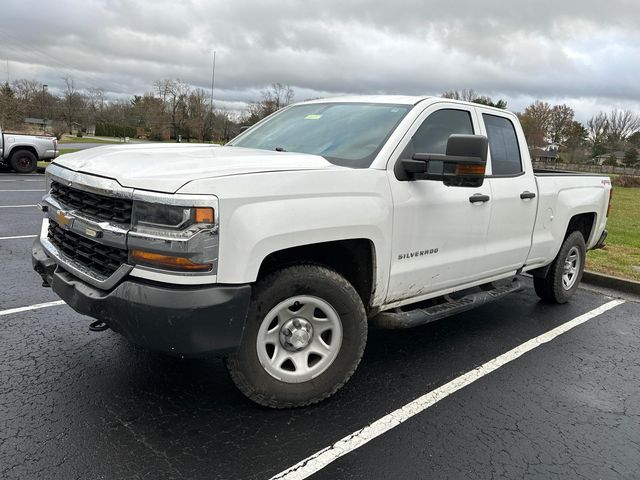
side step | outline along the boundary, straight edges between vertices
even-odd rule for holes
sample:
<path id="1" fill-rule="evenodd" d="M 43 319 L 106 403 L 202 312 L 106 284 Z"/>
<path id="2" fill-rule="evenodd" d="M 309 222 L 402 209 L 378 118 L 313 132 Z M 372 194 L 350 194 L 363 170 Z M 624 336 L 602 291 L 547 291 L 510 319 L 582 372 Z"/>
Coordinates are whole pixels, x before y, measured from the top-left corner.
<path id="1" fill-rule="evenodd" d="M 456 300 L 450 299 L 440 304 L 425 308 L 416 308 L 412 310 L 403 311 L 399 309 L 381 312 L 372 319 L 373 325 L 385 329 L 404 329 L 422 325 L 464 312 L 501 298 L 522 288 L 518 279 L 514 278 L 510 283 L 497 287 L 492 284 L 487 284 L 480 287 L 482 291 L 471 293 Z"/>

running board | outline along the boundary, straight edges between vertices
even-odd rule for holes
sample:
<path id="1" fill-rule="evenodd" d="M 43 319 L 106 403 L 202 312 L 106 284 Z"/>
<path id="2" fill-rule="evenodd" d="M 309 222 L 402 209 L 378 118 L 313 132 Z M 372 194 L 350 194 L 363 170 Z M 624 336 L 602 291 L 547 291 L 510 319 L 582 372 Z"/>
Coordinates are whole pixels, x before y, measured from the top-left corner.
<path id="1" fill-rule="evenodd" d="M 512 282 L 506 285 L 496 287 L 490 283 L 481 287 L 482 291 L 471 293 L 457 300 L 450 300 L 437 305 L 425 308 L 418 308 L 411 310 L 403 311 L 399 309 L 381 312 L 371 320 L 375 326 L 385 329 L 404 329 L 426 324 L 435 321 L 476 308 L 485 304 L 499 299 L 522 288 L 520 283 L 515 277 Z"/>

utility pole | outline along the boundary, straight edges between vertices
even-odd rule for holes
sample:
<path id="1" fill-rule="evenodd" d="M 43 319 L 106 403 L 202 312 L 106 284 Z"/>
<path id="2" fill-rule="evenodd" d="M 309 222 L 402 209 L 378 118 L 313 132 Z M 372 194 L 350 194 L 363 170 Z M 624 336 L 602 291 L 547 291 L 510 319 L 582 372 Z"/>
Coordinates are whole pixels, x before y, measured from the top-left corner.
<path id="1" fill-rule="evenodd" d="M 45 111 L 45 93 L 46 89 L 48 86 L 47 84 L 43 84 L 42 87 L 42 122 L 43 136 L 45 133 L 46 124 Z"/>
<path id="2" fill-rule="evenodd" d="M 215 76 L 216 56 L 216 52 L 214 49 L 213 54 L 213 64 L 212 68 L 211 87 L 210 110 L 211 133 L 211 140 L 213 143 L 213 129 L 214 125 L 213 118 L 213 106 L 214 98 Z"/>

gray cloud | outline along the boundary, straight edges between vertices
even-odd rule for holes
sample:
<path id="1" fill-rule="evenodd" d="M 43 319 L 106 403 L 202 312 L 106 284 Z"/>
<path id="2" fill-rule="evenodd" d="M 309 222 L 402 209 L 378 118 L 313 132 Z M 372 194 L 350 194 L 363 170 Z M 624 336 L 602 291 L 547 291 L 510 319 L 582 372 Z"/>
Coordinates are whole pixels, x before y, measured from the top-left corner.
<path id="1" fill-rule="evenodd" d="M 113 96 L 123 96 L 148 90 L 155 79 L 178 77 L 198 87 L 209 88 L 212 50 L 217 49 L 217 97 L 224 105 L 237 109 L 243 101 L 258 97 L 260 89 L 274 81 L 292 84 L 297 99 L 346 93 L 383 93 L 436 94 L 451 88 L 469 88 L 508 100 L 511 108 L 518 109 L 537 97 L 572 104 L 583 119 L 598 109 L 619 107 L 640 109 L 640 30 L 637 26 L 640 3 L 634 0 L 590 2 L 572 0 L 519 2 L 499 0 L 445 2 L 410 0 L 377 2 L 359 0 L 287 1 L 252 0 L 220 1 L 99 1 L 60 0 L 46 7 L 36 0 L 23 0 L 2 6 L 0 22 L 0 57 L 10 59 L 11 77 L 36 77 L 54 88 L 62 85 L 62 77 L 70 74 L 81 88 L 103 88 Z"/>

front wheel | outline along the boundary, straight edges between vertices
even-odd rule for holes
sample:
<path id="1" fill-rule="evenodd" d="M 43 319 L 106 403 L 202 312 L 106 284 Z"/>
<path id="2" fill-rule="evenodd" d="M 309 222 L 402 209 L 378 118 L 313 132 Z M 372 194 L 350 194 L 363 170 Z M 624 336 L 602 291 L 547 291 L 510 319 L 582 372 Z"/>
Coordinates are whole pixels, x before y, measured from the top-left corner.
<path id="1" fill-rule="evenodd" d="M 31 152 L 27 150 L 19 150 L 12 154 L 10 161 L 10 167 L 18 173 L 31 173 L 37 169 L 37 157 Z"/>
<path id="2" fill-rule="evenodd" d="M 286 408 L 310 405 L 331 396 L 349 380 L 361 360 L 367 337 L 367 319 L 362 301 L 352 285 L 335 271 L 316 265 L 302 265 L 282 269 L 260 280 L 255 287 L 241 344 L 238 350 L 227 359 L 226 364 L 232 379 L 236 385 L 248 398 L 261 405 L 276 408 Z"/>
<path id="3" fill-rule="evenodd" d="M 582 277 L 584 269 L 586 253 L 585 241 L 581 232 L 576 231 L 570 234 L 563 243 L 558 254 L 550 267 L 546 277 L 534 277 L 534 287 L 537 294 L 541 299 L 551 302 L 561 304 L 567 302 L 577 289 Z"/>

